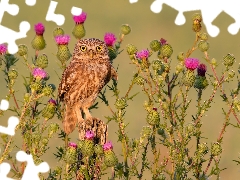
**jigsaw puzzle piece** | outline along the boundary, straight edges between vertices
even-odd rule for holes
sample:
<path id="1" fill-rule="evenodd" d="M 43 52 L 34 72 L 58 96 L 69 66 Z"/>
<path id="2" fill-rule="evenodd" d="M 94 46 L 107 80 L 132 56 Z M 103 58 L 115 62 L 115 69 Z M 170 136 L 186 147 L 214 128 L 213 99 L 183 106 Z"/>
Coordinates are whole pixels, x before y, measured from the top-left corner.
<path id="1" fill-rule="evenodd" d="M 4 13 L 7 12 L 11 15 L 15 16 L 16 15 L 19 13 L 19 6 L 18 6 L 15 4 L 9 4 L 9 0 L 1 0 L 0 3 L 0 24 L 1 24 Z"/>
<path id="2" fill-rule="evenodd" d="M 214 20 L 223 10 L 224 5 L 223 4 L 223 0 L 219 0 L 218 2 L 218 6 L 216 7 L 215 5 L 216 1 L 212 1 L 202 0 L 201 3 L 196 3 L 195 1 L 189 0 L 180 0 L 182 1 L 176 0 L 156 0 L 151 4 L 150 9 L 155 13 L 160 13 L 162 9 L 162 5 L 165 4 L 173 8 L 178 11 L 178 14 L 175 20 L 175 24 L 178 25 L 183 25 L 186 21 L 186 20 L 183 14 L 185 12 L 200 10 L 203 18 L 203 22 L 205 25 L 210 36 L 214 37 L 218 35 L 220 31 L 218 27 L 213 25 L 212 23 Z M 235 28 L 234 24 L 230 29 L 232 29 L 231 30 Z M 214 6 L 216 8 L 211 8 Z M 204 4 L 208 4 L 207 6 Z"/>
<path id="3" fill-rule="evenodd" d="M 63 15 L 59 14 L 55 14 L 55 10 L 57 6 L 58 2 L 54 1 L 51 1 L 49 7 L 46 17 L 47 22 L 48 21 L 52 21 L 54 22 L 59 26 L 63 25 L 65 21 L 65 17 Z"/>
<path id="4" fill-rule="evenodd" d="M 3 180 L 15 180 L 11 178 L 6 177 L 8 176 L 6 175 L 10 172 L 11 166 L 7 163 L 1 163 L 0 166 L 0 179 Z"/>
<path id="5" fill-rule="evenodd" d="M 8 127 L 6 127 L 0 126 L 0 133 L 2 133 L 7 134 L 12 136 L 15 135 L 15 129 L 16 127 L 19 123 L 19 119 L 17 117 L 13 116 L 11 116 L 8 120 Z"/>
<path id="6" fill-rule="evenodd" d="M 9 53 L 14 54 L 18 51 L 18 46 L 17 46 L 15 41 L 18 39 L 25 38 L 27 33 L 30 29 L 30 24 L 28 22 L 24 21 L 23 20 L 20 24 L 19 29 L 21 30 L 18 32 L 14 31 L 4 26 L 0 25 L 0 44 L 4 43 L 8 43 L 8 49 Z"/>
<path id="7" fill-rule="evenodd" d="M 233 0 L 229 0 L 226 2 L 224 2 L 223 9 L 223 11 L 235 20 L 235 23 L 232 23 L 232 24 L 228 26 L 228 32 L 233 35 L 236 35 L 238 32 L 240 28 L 240 13 L 238 9 L 239 9 L 240 5 L 240 1 Z"/>
<path id="8" fill-rule="evenodd" d="M 209 6 L 202 8 L 201 11 L 202 16 L 204 25 L 206 26 L 206 29 L 208 33 L 211 37 L 215 37 L 220 33 L 220 29 L 216 26 L 212 24 L 213 22 L 222 11 L 222 9 L 220 8 L 210 8 L 212 7 L 210 4 Z M 219 6 L 221 6 L 219 0 Z"/>
<path id="9" fill-rule="evenodd" d="M 74 6 L 71 8 L 71 14 L 77 16 L 81 14 L 82 13 L 82 9 Z"/>
<path id="10" fill-rule="evenodd" d="M 9 102 L 7 100 L 3 99 L 4 100 L 1 100 L 0 106 L 0 110 L 5 111 L 9 108 Z"/>
<path id="11" fill-rule="evenodd" d="M 25 3 L 29 6 L 34 6 L 36 4 L 36 0 L 25 0 Z"/>
<path id="12" fill-rule="evenodd" d="M 129 0 L 129 1 L 131 4 L 134 3 L 138 2 L 138 0 Z"/>
<path id="13" fill-rule="evenodd" d="M 16 155 L 16 159 L 21 162 L 27 162 L 27 166 L 26 167 L 23 175 L 21 180 L 28 180 L 32 179 L 36 180 L 40 180 L 39 176 L 37 175 L 40 173 L 44 173 L 48 172 L 50 168 L 48 164 L 49 163 L 43 162 L 36 166 L 34 163 L 32 155 L 27 154 L 23 151 L 18 151 Z"/>

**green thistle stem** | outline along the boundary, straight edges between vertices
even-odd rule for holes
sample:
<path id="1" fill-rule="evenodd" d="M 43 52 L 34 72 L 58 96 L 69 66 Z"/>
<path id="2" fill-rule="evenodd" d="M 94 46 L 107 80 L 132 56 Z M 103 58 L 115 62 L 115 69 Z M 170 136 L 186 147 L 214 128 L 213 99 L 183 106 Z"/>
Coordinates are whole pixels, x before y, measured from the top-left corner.
<path id="1" fill-rule="evenodd" d="M 124 130 L 125 127 L 124 127 L 122 119 L 122 111 L 120 108 L 118 111 L 118 116 L 119 128 L 121 133 L 122 139 L 121 138 L 122 145 L 122 149 L 124 161 L 125 167 L 125 174 L 126 172 L 125 178 L 126 176 L 128 180 L 129 173 L 128 168 L 128 164 L 127 157 L 128 159 L 127 144 L 127 140 Z"/>
<path id="2" fill-rule="evenodd" d="M 198 33 L 196 33 L 195 36 L 195 40 L 191 49 L 187 51 L 189 52 L 186 53 L 186 58 L 187 58 L 198 48 L 196 46 L 199 39 Z"/>
<path id="3" fill-rule="evenodd" d="M 128 89 L 127 94 L 126 92 L 125 98 L 127 99 L 130 92 L 134 85 L 134 79 L 133 77 L 131 84 Z M 137 70 L 139 71 L 135 74 L 138 75 L 140 71 L 141 70 Z"/>

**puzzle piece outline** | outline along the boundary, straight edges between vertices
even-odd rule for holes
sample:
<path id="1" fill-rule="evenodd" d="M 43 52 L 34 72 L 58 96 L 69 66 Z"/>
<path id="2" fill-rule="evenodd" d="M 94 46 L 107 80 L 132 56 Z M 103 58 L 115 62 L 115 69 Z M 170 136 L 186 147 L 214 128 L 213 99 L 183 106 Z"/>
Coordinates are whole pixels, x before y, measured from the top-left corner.
<path id="1" fill-rule="evenodd" d="M 40 180 L 39 176 L 37 175 L 40 173 L 45 173 L 49 171 L 50 169 L 50 168 L 47 162 L 43 162 L 38 165 L 35 165 L 33 158 L 31 154 L 30 155 L 26 153 L 23 151 L 18 151 L 16 154 L 16 159 L 20 162 L 27 162 L 27 166 L 26 166 L 22 177 L 21 180 L 30 180 L 28 179 L 35 180 Z M 11 169 L 11 167 L 9 163 L 4 162 L 0 164 L 0 179 L 3 180 L 17 180 L 7 177 L 7 176 Z"/>
<path id="2" fill-rule="evenodd" d="M 39 176 L 38 175 L 39 172 L 44 173 L 48 172 L 50 169 L 50 168 L 47 162 L 43 162 L 36 166 L 34 163 L 33 158 L 31 154 L 30 155 L 26 153 L 23 151 L 18 151 L 16 155 L 16 159 L 20 162 L 27 162 L 27 166 L 26 167 L 23 175 L 21 180 L 27 180 L 31 179 L 36 180 L 40 180 Z M 15 135 L 15 127 L 19 124 L 19 120 L 17 117 L 13 116 L 11 116 L 8 120 L 8 126 L 7 128 L 2 126 L 0 126 L 0 133 L 2 133 L 10 135 Z M 11 167 L 8 163 L 4 162 L 0 164 L 0 179 L 3 180 L 14 180 L 16 179 L 8 178 L 7 175 L 10 171 Z M 6 111 L 9 107 L 9 103 L 7 100 L 3 99 L 2 98 L 0 105 L 0 110 Z M 9 128 L 11 131 L 6 132 Z M 38 171 L 35 170 L 38 169 Z"/>
<path id="3" fill-rule="evenodd" d="M 210 36 L 215 37 L 219 35 L 220 31 L 220 29 L 216 26 L 212 24 L 214 20 L 218 17 L 220 13 L 224 12 L 234 19 L 236 21 L 235 22 L 229 25 L 227 29 L 230 34 L 235 35 L 239 32 L 240 28 L 240 13 L 237 8 L 240 7 L 240 1 L 238 0 L 222 0 L 214 1 L 202 0 L 201 3 L 196 3 L 199 1 L 189 0 L 154 0 L 150 7 L 151 11 L 155 13 L 160 13 L 162 9 L 162 5 L 165 4 L 178 11 L 178 15 L 176 16 L 175 23 L 177 25 L 183 25 L 186 21 L 186 17 L 182 14 L 185 12 L 200 10 L 203 18 L 203 22 L 206 27 L 207 31 Z M 129 0 L 130 4 L 138 2 L 138 0 Z M 217 2 L 217 7 L 216 5 Z"/>
<path id="4" fill-rule="evenodd" d="M 15 134 L 15 129 L 16 127 L 19 123 L 19 119 L 17 117 L 13 116 L 11 116 L 10 118 L 9 116 L 8 122 L 8 126 L 6 127 L 0 125 L 0 133 L 6 134 L 12 136 L 16 135 Z M 9 102 L 7 100 L 3 99 L 2 98 L 0 105 L 0 110 L 6 111 L 9 107 Z"/>
<path id="5" fill-rule="evenodd" d="M 1 0 L 0 3 L 0 40 L 0 44 L 5 43 L 9 44 L 8 45 L 8 49 L 9 53 L 13 54 L 17 52 L 18 51 L 18 47 L 16 43 L 16 40 L 20 39 L 25 38 L 27 33 L 30 29 L 30 24 L 26 21 L 22 21 L 19 26 L 19 32 L 13 31 L 13 30 L 2 25 L 1 24 L 3 16 L 5 12 L 8 12 L 10 15 L 15 16 L 19 13 L 19 6 L 15 4 L 9 4 L 9 0 Z"/>
<path id="6" fill-rule="evenodd" d="M 8 45 L 8 52 L 12 54 L 13 54 L 17 53 L 18 49 L 18 47 L 16 43 L 16 40 L 20 39 L 25 38 L 27 37 L 27 33 L 30 29 L 30 23 L 26 21 L 22 21 L 19 26 L 19 32 L 13 31 L 13 30 L 2 25 L 1 24 L 4 13 L 7 12 L 12 15 L 15 16 L 19 13 L 19 6 L 15 4 L 9 4 L 9 0 L 1 0 L 0 3 L 0 32 L 1 30 L 0 39 L 0 44 L 5 43 L 9 44 Z M 51 0 L 48 9 L 45 19 L 47 20 L 45 21 L 52 21 L 56 23 L 59 26 L 63 25 L 65 21 L 65 19 L 64 15 L 60 14 L 55 14 L 55 10 L 57 7 L 58 2 Z M 81 14 L 82 10 L 83 9 L 73 6 L 71 10 L 72 15 L 77 15 Z M 29 6 L 33 6 L 36 4 L 36 0 L 25 0 L 25 3 Z M 10 9 L 11 6 L 14 9 Z"/>

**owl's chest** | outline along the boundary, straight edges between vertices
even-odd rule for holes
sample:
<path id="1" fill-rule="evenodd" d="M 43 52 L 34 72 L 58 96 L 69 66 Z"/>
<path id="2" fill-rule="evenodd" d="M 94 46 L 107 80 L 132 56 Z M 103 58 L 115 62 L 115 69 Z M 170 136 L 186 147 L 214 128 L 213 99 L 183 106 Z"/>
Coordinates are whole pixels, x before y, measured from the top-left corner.
<path id="1" fill-rule="evenodd" d="M 99 79 L 97 80 L 105 79 L 106 77 L 110 72 L 111 71 L 110 66 L 109 66 L 106 64 L 100 64 L 94 65 L 88 64 L 90 65 L 85 66 L 85 70 L 87 77 L 88 75 L 89 80 L 94 80 Z"/>

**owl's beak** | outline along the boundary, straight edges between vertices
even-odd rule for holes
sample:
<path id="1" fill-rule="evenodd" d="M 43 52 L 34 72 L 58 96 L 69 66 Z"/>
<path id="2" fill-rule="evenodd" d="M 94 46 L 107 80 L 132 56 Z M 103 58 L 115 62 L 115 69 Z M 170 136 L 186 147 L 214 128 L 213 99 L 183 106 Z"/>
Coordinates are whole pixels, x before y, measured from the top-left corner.
<path id="1" fill-rule="evenodd" d="M 92 50 L 90 50 L 89 55 L 90 59 L 93 59 L 93 56 L 94 54 Z"/>

